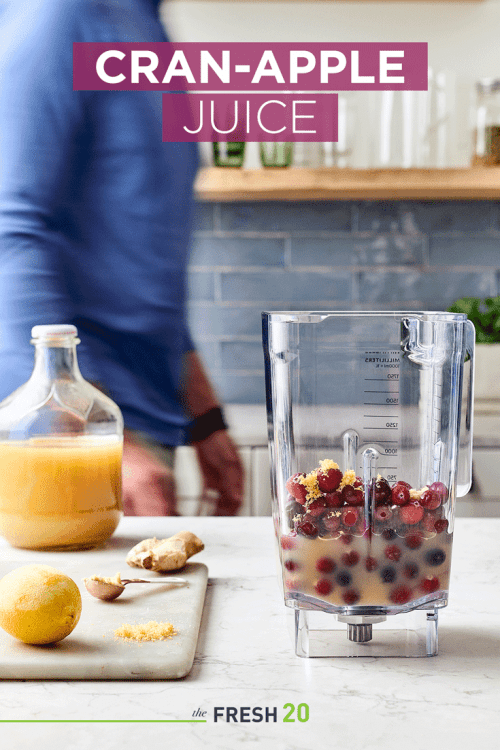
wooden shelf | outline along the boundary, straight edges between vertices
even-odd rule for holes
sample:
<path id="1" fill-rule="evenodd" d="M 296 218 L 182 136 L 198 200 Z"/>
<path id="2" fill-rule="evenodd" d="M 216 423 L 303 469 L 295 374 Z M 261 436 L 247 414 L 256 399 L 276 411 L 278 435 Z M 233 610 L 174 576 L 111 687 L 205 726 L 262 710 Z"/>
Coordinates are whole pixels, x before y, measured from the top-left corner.
<path id="1" fill-rule="evenodd" d="M 319 168 L 315 169 L 304 168 L 266 169 L 247 170 L 236 168 L 202 168 L 196 180 L 196 193 L 199 200 L 223 202 L 248 201 L 302 201 L 335 200 L 500 200 L 500 167 L 478 167 L 458 169 L 371 169 L 367 170 Z"/>

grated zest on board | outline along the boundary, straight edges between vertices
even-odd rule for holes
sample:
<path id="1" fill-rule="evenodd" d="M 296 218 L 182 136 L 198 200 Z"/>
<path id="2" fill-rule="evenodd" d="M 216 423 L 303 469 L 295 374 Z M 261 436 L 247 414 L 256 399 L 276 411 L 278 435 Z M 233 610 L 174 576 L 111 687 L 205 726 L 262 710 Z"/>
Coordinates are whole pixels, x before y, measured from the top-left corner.
<path id="1" fill-rule="evenodd" d="M 137 624 L 131 625 L 126 623 L 114 631 L 115 638 L 121 638 L 126 640 L 143 641 L 152 641 L 161 640 L 172 637 L 177 634 L 172 623 L 166 622 L 161 622 L 151 621 L 144 624 Z"/>

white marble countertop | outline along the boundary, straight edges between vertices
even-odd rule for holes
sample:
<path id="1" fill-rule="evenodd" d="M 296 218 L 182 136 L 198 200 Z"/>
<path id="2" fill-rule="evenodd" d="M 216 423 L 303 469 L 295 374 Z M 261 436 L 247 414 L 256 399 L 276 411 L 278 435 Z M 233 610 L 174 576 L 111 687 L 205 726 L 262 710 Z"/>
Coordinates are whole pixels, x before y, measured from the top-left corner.
<path id="1" fill-rule="evenodd" d="M 271 518 L 123 518 L 116 535 L 133 543 L 141 537 L 168 536 L 186 527 L 200 536 L 207 547 L 196 559 L 207 564 L 210 578 L 195 661 L 190 676 L 176 682 L 0 681 L 0 746 L 10 750 L 62 747 L 72 750 L 134 750 L 141 747 L 231 750 L 241 746 L 273 750 L 310 750 L 322 747 L 368 750 L 446 750 L 469 743 L 495 748 L 500 730 L 500 519 L 457 519 L 449 607 L 440 614 L 440 653 L 436 658 L 408 659 L 301 659 L 294 654 L 275 573 Z M 214 722 L 214 710 L 217 706 L 277 708 L 278 722 Z M 0 562 L 3 570 L 40 559 L 41 554 L 13 549 L 0 541 Z M 106 549 L 92 552 L 51 554 L 43 559 L 64 569 L 64 554 L 87 554 L 92 561 L 117 559 L 117 544 L 113 540 Z M 286 703 L 310 705 L 308 722 L 283 723 Z M 165 723 L 190 719 L 198 708 L 206 712 L 206 723 Z M 117 723 L 96 723 L 111 719 Z"/>

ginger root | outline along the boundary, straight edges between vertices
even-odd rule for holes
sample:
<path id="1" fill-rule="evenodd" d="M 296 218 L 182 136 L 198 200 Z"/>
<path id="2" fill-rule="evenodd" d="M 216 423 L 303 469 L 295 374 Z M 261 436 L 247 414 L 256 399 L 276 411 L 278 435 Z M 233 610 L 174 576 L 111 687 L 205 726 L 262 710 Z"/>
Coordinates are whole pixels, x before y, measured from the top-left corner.
<path id="1" fill-rule="evenodd" d="M 181 569 L 186 563 L 187 559 L 204 549 L 204 543 L 192 533 L 187 531 L 182 531 L 169 538 L 161 540 L 155 538 L 145 539 L 131 549 L 126 558 L 127 564 L 132 567 L 138 567 L 159 572 L 163 572 Z"/>

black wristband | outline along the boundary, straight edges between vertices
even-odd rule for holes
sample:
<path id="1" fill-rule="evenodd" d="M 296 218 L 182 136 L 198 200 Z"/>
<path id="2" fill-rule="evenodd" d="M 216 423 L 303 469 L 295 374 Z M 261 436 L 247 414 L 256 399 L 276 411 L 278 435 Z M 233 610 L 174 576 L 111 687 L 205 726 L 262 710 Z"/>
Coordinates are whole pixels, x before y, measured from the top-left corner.
<path id="1" fill-rule="evenodd" d="M 194 419 L 188 427 L 187 431 L 188 443 L 201 442 L 217 431 L 227 429 L 222 410 L 220 407 L 214 407 L 205 413 Z"/>

